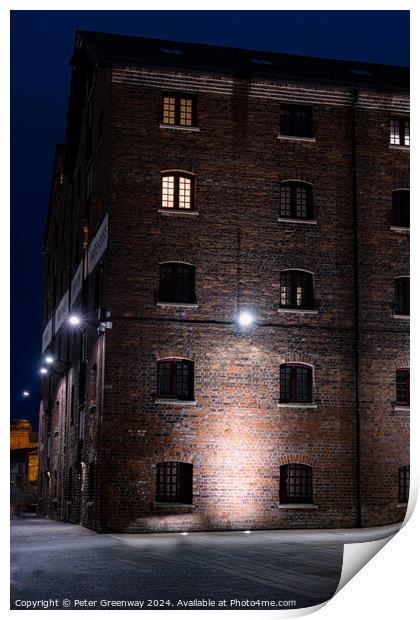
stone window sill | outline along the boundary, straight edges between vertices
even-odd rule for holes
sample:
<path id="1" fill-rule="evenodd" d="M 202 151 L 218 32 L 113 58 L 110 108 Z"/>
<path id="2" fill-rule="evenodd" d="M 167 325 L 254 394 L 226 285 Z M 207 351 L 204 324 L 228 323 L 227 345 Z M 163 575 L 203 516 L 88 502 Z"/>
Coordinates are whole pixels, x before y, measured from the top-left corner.
<path id="1" fill-rule="evenodd" d="M 313 143 L 317 142 L 315 137 L 297 136 L 293 136 L 278 134 L 276 139 L 287 140 L 303 142 Z"/>
<path id="2" fill-rule="evenodd" d="M 197 402 L 196 400 L 190 400 L 172 399 L 156 398 L 155 400 L 155 404 L 177 405 L 188 406 L 194 406 L 198 403 Z"/>
<path id="3" fill-rule="evenodd" d="M 172 125 L 162 123 L 158 126 L 162 129 L 167 129 L 184 131 L 199 132 L 200 132 L 200 128 L 195 126 Z"/>
<path id="4" fill-rule="evenodd" d="M 158 302 L 156 303 L 157 307 L 168 307 L 185 308 L 189 308 L 194 309 L 198 308 L 198 303 L 191 303 L 171 302 Z"/>
<path id="5" fill-rule="evenodd" d="M 165 216 L 176 216 L 185 217 L 198 216 L 199 214 L 200 213 L 196 210 L 183 210 L 179 209 L 163 208 L 159 208 L 157 212 Z"/>
<path id="6" fill-rule="evenodd" d="M 390 229 L 391 230 L 395 232 L 404 233 L 409 233 L 411 228 L 407 227 L 391 226 Z"/>
<path id="7" fill-rule="evenodd" d="M 405 405 L 394 405 L 393 410 L 394 413 L 404 413 L 409 414 L 410 412 L 410 407 L 409 405 L 403 406 Z"/>
<path id="8" fill-rule="evenodd" d="M 393 314 L 393 318 L 396 319 L 406 320 L 410 320 L 410 315 Z"/>
<path id="9" fill-rule="evenodd" d="M 195 505 L 193 504 L 178 503 L 172 502 L 154 502 L 153 507 L 157 507 L 157 508 L 161 507 L 168 508 L 195 508 Z"/>
<path id="10" fill-rule="evenodd" d="M 278 402 L 278 407 L 280 408 L 301 409 L 317 409 L 317 404 L 315 403 L 288 403 Z"/>
<path id="11" fill-rule="evenodd" d="M 285 313 L 286 314 L 301 314 L 316 315 L 318 314 L 318 310 L 314 309 L 309 309 L 291 308 L 287 308 L 279 307 L 278 309 L 278 313 L 281 314 Z"/>
<path id="12" fill-rule="evenodd" d="M 390 149 L 395 150 L 409 151 L 410 150 L 410 146 L 404 145 L 398 145 L 390 144 L 389 147 Z"/>
<path id="13" fill-rule="evenodd" d="M 408 504 L 406 503 L 397 503 L 396 507 L 399 508 L 407 508 Z"/>
<path id="14" fill-rule="evenodd" d="M 308 510 L 312 510 L 317 509 L 320 507 L 318 505 L 312 504 L 300 504 L 296 503 L 298 504 L 278 504 L 278 507 L 282 509 L 293 509 Z"/>
<path id="15" fill-rule="evenodd" d="M 277 220 L 279 222 L 284 222 L 302 224 L 316 225 L 317 224 L 317 220 L 298 218 L 288 218 L 278 217 Z"/>

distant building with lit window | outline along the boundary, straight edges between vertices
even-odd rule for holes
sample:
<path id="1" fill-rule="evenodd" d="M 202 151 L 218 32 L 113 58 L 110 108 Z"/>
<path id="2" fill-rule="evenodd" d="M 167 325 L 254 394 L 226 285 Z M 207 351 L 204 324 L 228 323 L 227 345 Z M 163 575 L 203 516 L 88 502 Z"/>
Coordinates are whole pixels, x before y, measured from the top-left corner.
<path id="1" fill-rule="evenodd" d="M 57 147 L 45 241 L 45 287 L 42 353 L 55 357 L 43 378 L 40 426 L 39 507 L 41 514 L 104 531 L 179 531 L 215 529 L 368 527 L 403 520 L 409 493 L 409 97 L 407 68 L 84 32 L 76 33 L 65 143 Z"/>

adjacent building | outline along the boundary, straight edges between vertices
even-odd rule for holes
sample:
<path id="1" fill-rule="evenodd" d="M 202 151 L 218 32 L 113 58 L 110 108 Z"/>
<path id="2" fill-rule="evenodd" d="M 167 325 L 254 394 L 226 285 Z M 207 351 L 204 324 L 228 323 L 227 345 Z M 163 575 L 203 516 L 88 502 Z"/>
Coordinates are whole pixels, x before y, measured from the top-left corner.
<path id="1" fill-rule="evenodd" d="M 408 69 L 404 68 L 78 31 L 74 52 L 65 144 L 57 147 L 45 241 L 45 323 L 41 352 L 55 360 L 44 371 L 40 425 L 39 508 L 42 514 L 101 531 L 178 531 L 219 529 L 355 527 L 398 522 L 404 518 L 409 490 L 409 108 Z"/>

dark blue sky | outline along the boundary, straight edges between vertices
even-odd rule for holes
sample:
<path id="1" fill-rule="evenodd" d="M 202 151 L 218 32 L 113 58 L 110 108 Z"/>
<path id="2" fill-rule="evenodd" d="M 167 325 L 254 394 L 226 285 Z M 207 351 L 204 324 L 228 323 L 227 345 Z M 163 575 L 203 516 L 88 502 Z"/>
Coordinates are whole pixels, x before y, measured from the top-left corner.
<path id="1" fill-rule="evenodd" d="M 39 368 L 42 324 L 43 262 L 42 251 L 43 234 L 48 203 L 54 146 L 64 138 L 70 71 L 68 63 L 73 47 L 75 29 L 82 29 L 248 48 L 333 58 L 402 65 L 409 65 L 409 11 L 12 11 L 11 16 L 11 143 L 12 150 L 11 197 L 11 415 L 15 418 L 30 418 L 37 424 L 38 401 L 21 399 L 22 388 L 39 391 Z"/>

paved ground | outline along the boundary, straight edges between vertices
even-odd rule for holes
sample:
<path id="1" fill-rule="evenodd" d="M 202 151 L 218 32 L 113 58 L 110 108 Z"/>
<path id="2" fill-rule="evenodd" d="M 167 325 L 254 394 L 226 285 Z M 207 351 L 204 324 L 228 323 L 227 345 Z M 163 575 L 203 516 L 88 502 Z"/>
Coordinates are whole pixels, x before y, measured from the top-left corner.
<path id="1" fill-rule="evenodd" d="M 12 582 L 11 609 L 25 609 L 34 604 L 30 601 L 50 601 L 37 604 L 45 608 L 110 609 L 120 606 L 151 608 L 201 608 L 201 600 L 214 602 L 214 608 L 240 609 L 245 607 L 255 609 L 306 607 L 320 603 L 332 597 L 340 579 L 344 542 L 357 542 L 376 539 L 390 535 L 390 528 L 374 528 L 367 530 L 321 530 L 242 532 L 223 532 L 180 534 L 143 534 L 135 535 L 113 534 L 97 534 L 80 526 L 42 519 L 24 519 L 11 522 L 12 546 Z"/>

